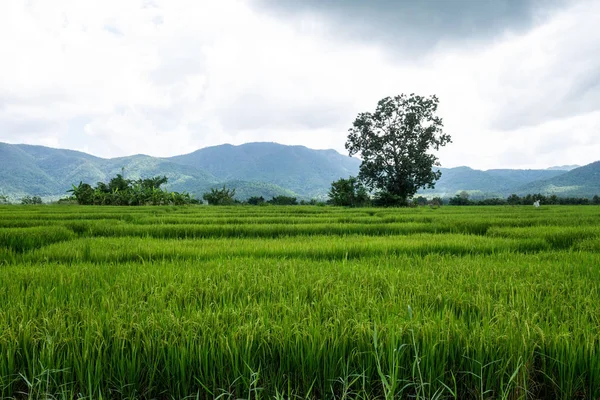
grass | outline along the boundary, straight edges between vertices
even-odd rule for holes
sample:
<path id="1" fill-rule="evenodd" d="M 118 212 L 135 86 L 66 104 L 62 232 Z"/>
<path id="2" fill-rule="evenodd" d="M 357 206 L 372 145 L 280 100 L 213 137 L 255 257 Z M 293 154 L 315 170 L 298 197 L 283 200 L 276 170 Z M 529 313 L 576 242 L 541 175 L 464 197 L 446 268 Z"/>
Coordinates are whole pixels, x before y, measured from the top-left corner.
<path id="1" fill-rule="evenodd" d="M 0 207 L 0 222 L 12 221 L 0 227 L 0 398 L 76 398 L 133 399 L 230 398 L 459 399 L 600 398 L 600 286 L 599 207 L 477 207 L 430 209 L 340 209 L 325 207 L 163 207 L 122 208 L 100 207 Z"/>

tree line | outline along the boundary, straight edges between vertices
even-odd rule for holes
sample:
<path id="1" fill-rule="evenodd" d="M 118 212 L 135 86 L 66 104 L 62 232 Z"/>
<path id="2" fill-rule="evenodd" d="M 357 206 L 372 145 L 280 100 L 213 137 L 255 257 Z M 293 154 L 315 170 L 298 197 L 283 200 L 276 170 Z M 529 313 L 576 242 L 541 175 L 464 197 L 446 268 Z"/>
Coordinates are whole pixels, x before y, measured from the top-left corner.
<path id="1" fill-rule="evenodd" d="M 94 187 L 87 183 L 80 182 L 77 186 L 73 185 L 72 189 L 68 191 L 79 205 L 114 205 L 129 206 L 152 205 L 175 205 L 198 204 L 201 202 L 186 192 L 181 193 L 173 191 L 169 191 L 160 187 L 169 181 L 166 176 L 157 176 L 152 178 L 135 180 L 127 179 L 121 174 L 117 174 L 114 178 L 110 179 L 109 183 L 99 182 Z"/>
<path id="2" fill-rule="evenodd" d="M 560 197 L 554 194 L 547 196 L 539 193 L 537 194 L 528 194 L 523 196 L 519 196 L 516 194 L 512 194 L 505 199 L 501 198 L 494 198 L 475 200 L 471 200 L 467 192 L 463 191 L 448 200 L 448 204 L 453 205 L 530 205 L 537 201 L 541 204 L 550 205 L 586 205 L 591 204 L 596 205 L 600 205 L 600 196 L 596 195 L 591 199 L 584 197 Z"/>

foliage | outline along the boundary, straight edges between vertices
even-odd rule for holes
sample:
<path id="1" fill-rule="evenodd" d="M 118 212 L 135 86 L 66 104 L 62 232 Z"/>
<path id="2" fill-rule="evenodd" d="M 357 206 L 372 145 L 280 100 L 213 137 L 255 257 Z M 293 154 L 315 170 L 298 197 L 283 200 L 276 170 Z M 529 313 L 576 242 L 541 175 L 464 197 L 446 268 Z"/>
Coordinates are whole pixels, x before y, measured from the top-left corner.
<path id="1" fill-rule="evenodd" d="M 464 191 L 462 191 L 454 197 L 449 200 L 449 204 L 452 205 L 467 205 L 471 204 L 470 199 L 469 201 L 469 196 L 468 192 Z"/>
<path id="2" fill-rule="evenodd" d="M 235 188 L 231 189 L 226 188 L 226 186 L 223 186 L 222 189 L 213 188 L 208 192 L 203 194 L 203 199 L 207 201 L 211 205 L 219 205 L 217 206 L 231 205 L 235 203 L 235 199 L 234 198 L 236 190 Z"/>
<path id="3" fill-rule="evenodd" d="M 173 205 L 200 204 L 199 200 L 195 199 L 187 193 L 171 192 L 161 189 L 160 186 L 168 182 L 167 176 L 157 176 L 152 178 L 133 180 L 125 179 L 122 174 L 118 174 L 107 183 L 100 182 L 94 187 L 87 183 L 80 182 L 78 186 L 72 185 L 72 189 L 68 191 L 76 200 L 79 205 L 124 205 L 128 206 L 157 205 Z"/>
<path id="4" fill-rule="evenodd" d="M 534 202 L 539 200 L 541 204 L 550 205 L 584 205 L 592 203 L 589 199 L 584 197 L 580 198 L 574 197 L 559 197 L 555 195 L 546 196 L 542 194 L 538 193 L 536 194 L 528 194 L 521 197 L 515 194 L 513 194 L 506 199 L 506 204 L 513 205 L 532 205 Z"/>
<path id="5" fill-rule="evenodd" d="M 4 195 L 0 195 L 0 204 L 10 204 L 10 200 L 9 200 L 8 196 Z"/>
<path id="6" fill-rule="evenodd" d="M 58 199 L 55 203 L 57 204 L 66 205 L 74 205 L 79 204 L 74 196 L 69 196 L 67 197 L 62 198 Z"/>
<path id="7" fill-rule="evenodd" d="M 256 196 L 252 196 L 254 197 L 250 197 L 246 202 L 250 205 L 261 205 L 265 204 L 265 200 L 263 196 L 258 197 Z"/>
<path id="8" fill-rule="evenodd" d="M 370 198 L 366 189 L 359 181 L 356 177 L 351 176 L 347 179 L 340 179 L 331 184 L 331 188 L 328 194 L 329 199 L 329 203 L 335 206 L 356 207 L 360 207 L 368 205 L 370 202 Z"/>
<path id="9" fill-rule="evenodd" d="M 42 199 L 38 196 L 26 196 L 21 199 L 21 204 L 24 205 L 38 205 L 43 204 Z"/>
<path id="10" fill-rule="evenodd" d="M 268 203 L 274 205 L 298 205 L 296 197 L 294 197 L 279 195 L 281 196 L 276 196 L 269 200 Z"/>
<path id="11" fill-rule="evenodd" d="M 519 204 L 521 200 L 519 196 L 515 194 L 511 194 L 507 199 L 507 204 L 511 205 L 515 205 Z"/>
<path id="12" fill-rule="evenodd" d="M 434 188 L 435 182 L 441 175 L 440 170 L 434 171 L 433 167 L 439 165 L 437 157 L 427 151 L 431 149 L 436 150 L 451 142 L 450 136 L 443 133 L 441 119 L 436 114 L 439 101 L 435 95 L 428 98 L 412 94 L 407 96 L 403 94 L 395 97 L 387 97 L 379 101 L 374 113 L 367 112 L 359 114 L 350 129 L 347 141 L 345 146 L 350 155 L 360 154 L 362 161 L 360 166 L 359 179 L 364 182 L 369 189 L 380 191 L 378 202 L 383 205 L 406 205 L 408 198 L 413 196 L 420 188 Z"/>
<path id="13" fill-rule="evenodd" d="M 400 205 L 404 206 L 408 206 L 408 200 L 403 196 L 394 194 L 385 190 L 380 191 L 376 192 L 372 200 L 372 205 L 376 207 L 395 207 Z"/>
<path id="14" fill-rule="evenodd" d="M 419 196 L 413 199 L 413 201 L 417 204 L 415 205 L 421 206 L 425 206 L 428 204 L 428 200 L 424 197 L 423 196 Z"/>
<path id="15" fill-rule="evenodd" d="M 501 198 L 488 198 L 476 200 L 471 200 L 468 195 L 458 194 L 454 197 L 449 199 L 448 202 L 451 205 L 460 205 L 464 206 L 477 205 L 512 205 L 510 206 L 522 205 L 531 206 L 534 202 L 539 201 L 543 205 L 577 205 L 600 204 L 600 200 L 598 203 L 594 203 L 594 201 L 584 197 L 580 198 L 574 197 L 559 197 L 555 195 L 547 196 L 539 193 L 537 194 L 528 194 L 521 197 L 516 194 L 512 194 L 505 199 Z"/>
<path id="16" fill-rule="evenodd" d="M 435 197 L 431 199 L 429 203 L 432 207 L 441 207 L 444 203 L 443 199 L 440 197 Z"/>

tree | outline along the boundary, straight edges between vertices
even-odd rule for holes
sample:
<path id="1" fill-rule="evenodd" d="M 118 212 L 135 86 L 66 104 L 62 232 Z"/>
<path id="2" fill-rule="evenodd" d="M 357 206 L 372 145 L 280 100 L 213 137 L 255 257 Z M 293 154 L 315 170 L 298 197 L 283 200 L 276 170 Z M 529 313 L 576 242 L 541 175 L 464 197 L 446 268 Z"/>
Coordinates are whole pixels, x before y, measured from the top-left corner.
<path id="1" fill-rule="evenodd" d="M 130 180 L 124 178 L 122 174 L 118 174 L 107 183 L 100 182 L 94 187 L 86 183 L 80 182 L 78 186 L 72 185 L 72 189 L 68 190 L 80 205 L 125 205 L 129 206 L 152 205 L 172 205 L 201 204 L 201 201 L 194 198 L 187 193 L 170 192 L 159 187 L 169 181 L 166 176 L 158 176 L 146 179 Z"/>
<path id="2" fill-rule="evenodd" d="M 224 185 L 222 189 L 212 188 L 210 192 L 203 194 L 203 199 L 207 201 L 211 205 L 230 205 L 235 203 L 234 197 L 235 195 L 235 188 L 231 189 L 227 189 Z"/>
<path id="3" fill-rule="evenodd" d="M 507 203 L 510 205 L 514 206 L 517 205 L 521 203 L 521 198 L 516 194 L 511 194 L 507 199 Z"/>
<path id="4" fill-rule="evenodd" d="M 26 196 L 21 199 L 21 204 L 24 205 L 36 205 L 43 204 L 42 199 L 38 196 L 32 196 L 34 197 L 28 196 Z"/>
<path id="5" fill-rule="evenodd" d="M 594 196 L 592 200 L 592 204 L 596 205 L 600 205 L 600 197 L 598 195 L 594 195 Z"/>
<path id="6" fill-rule="evenodd" d="M 440 197 L 433 197 L 435 198 L 431 199 L 430 203 L 429 203 L 432 208 L 437 208 L 442 206 L 443 204 L 443 199 Z"/>
<path id="7" fill-rule="evenodd" d="M 88 184 L 80 181 L 79 186 L 72 185 L 72 189 L 68 190 L 75 198 L 78 204 L 83 205 L 90 205 L 94 204 L 94 189 Z"/>
<path id="8" fill-rule="evenodd" d="M 272 199 L 268 201 L 269 204 L 278 205 L 298 205 L 296 197 L 293 197 L 281 195 L 280 196 L 276 196 L 272 197 Z"/>
<path id="9" fill-rule="evenodd" d="M 356 177 L 351 176 L 347 179 L 340 179 L 331 184 L 331 188 L 328 194 L 330 203 L 336 206 L 358 207 L 367 205 L 370 201 L 370 199 L 366 189 Z"/>
<path id="10" fill-rule="evenodd" d="M 393 97 L 386 97 L 378 102 L 375 112 L 360 113 L 349 130 L 348 138 L 345 146 L 351 156 L 359 154 L 362 159 L 358 178 L 370 189 L 384 192 L 379 197 L 383 200 L 406 204 L 408 198 L 413 196 L 419 188 L 434 188 L 435 183 L 441 176 L 441 171 L 432 168 L 439 165 L 437 157 L 427 152 L 431 149 L 437 150 L 451 141 L 451 137 L 443 132 L 442 119 L 436 116 L 439 100 L 435 95 L 427 98 L 413 94 L 407 95 L 403 94 Z"/>
<path id="11" fill-rule="evenodd" d="M 463 190 L 454 197 L 449 200 L 449 204 L 452 205 L 469 205 L 473 203 L 469 200 L 469 193 Z"/>
<path id="12" fill-rule="evenodd" d="M 263 196 L 257 197 L 259 196 L 253 196 L 249 198 L 248 197 L 247 203 L 250 205 L 263 205 L 265 202 L 265 200 Z"/>
<path id="13" fill-rule="evenodd" d="M 428 204 L 428 200 L 426 198 L 422 196 L 418 196 L 415 200 L 416 200 L 417 205 L 422 206 L 426 206 Z"/>

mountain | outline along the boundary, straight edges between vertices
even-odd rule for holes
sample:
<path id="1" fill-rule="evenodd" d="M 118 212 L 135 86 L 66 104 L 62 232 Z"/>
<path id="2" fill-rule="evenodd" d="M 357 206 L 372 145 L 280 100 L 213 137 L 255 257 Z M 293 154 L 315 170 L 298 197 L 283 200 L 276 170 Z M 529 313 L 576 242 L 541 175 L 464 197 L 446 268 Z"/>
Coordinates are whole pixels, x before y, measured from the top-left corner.
<path id="1" fill-rule="evenodd" d="M 238 146 L 225 145 L 206 148 L 187 155 L 168 158 L 160 158 L 143 155 L 106 159 L 75 151 L 28 145 L 17 145 L 0 143 L 0 195 L 7 195 L 14 200 L 27 195 L 41 196 L 47 201 L 64 197 L 72 185 L 83 181 L 93 185 L 100 181 L 105 182 L 122 171 L 127 178 L 134 179 L 165 175 L 170 179 L 165 188 L 176 191 L 186 191 L 199 198 L 211 188 L 225 186 L 236 189 L 236 198 L 243 199 L 253 196 L 262 196 L 267 199 L 282 195 L 300 198 L 326 197 L 331 181 L 357 173 L 360 161 L 346 157 L 332 150 L 313 150 L 300 146 L 286 146 L 273 143 L 254 143 Z"/>
<path id="2" fill-rule="evenodd" d="M 555 166 L 547 168 L 547 170 L 554 170 L 565 171 L 569 171 L 580 167 L 580 165 L 564 165 L 562 166 Z"/>
<path id="3" fill-rule="evenodd" d="M 540 193 L 550 195 L 554 194 L 563 197 L 591 197 L 595 195 L 600 195 L 600 161 L 599 161 L 571 170 L 554 178 L 533 182 L 522 186 L 516 191 L 517 194 L 536 193 Z"/>
<path id="4" fill-rule="evenodd" d="M 154 176 L 164 175 L 169 178 L 167 186 L 170 190 L 182 192 L 186 191 L 196 195 L 200 195 L 205 191 L 217 184 L 220 183 L 218 179 L 208 172 L 191 167 L 179 164 L 160 158 L 153 157 L 145 155 L 136 155 L 132 156 L 109 159 L 105 159 L 103 165 L 104 178 L 95 181 L 106 181 L 117 174 L 123 172 L 128 179 L 133 179 L 146 178 Z"/>
<path id="5" fill-rule="evenodd" d="M 565 171 L 555 170 L 528 170 L 494 169 L 485 171 L 472 169 L 464 166 L 453 168 L 439 168 L 442 173 L 441 178 L 437 181 L 434 189 L 423 190 L 418 193 L 429 196 L 451 197 L 464 190 L 470 193 L 471 197 L 505 197 L 511 194 L 515 189 L 537 180 L 548 179 L 558 176 L 565 173 Z"/>
<path id="6" fill-rule="evenodd" d="M 334 150 L 315 150 L 300 146 L 287 146 L 275 143 L 249 143 L 238 146 L 223 145 L 204 148 L 189 154 L 169 158 L 173 162 L 198 168 L 209 172 L 221 180 L 237 180 L 267 182 L 286 188 L 305 197 L 314 198 L 325 198 L 329 189 L 331 182 L 357 174 L 360 163 L 359 159 L 342 155 Z"/>
<path id="7" fill-rule="evenodd" d="M 236 189 L 236 198 L 243 200 L 253 196 L 262 196 L 267 199 L 281 195 L 296 197 L 300 199 L 325 198 L 332 182 L 339 179 L 358 174 L 360 160 L 342 155 L 333 150 L 314 150 L 301 146 L 289 146 L 273 143 L 250 143 L 237 146 L 223 145 L 204 148 L 188 154 L 167 158 L 162 158 L 140 155 L 108 159 L 93 156 L 82 152 L 37 146 L 0 143 L 0 195 L 7 195 L 14 200 L 27 195 L 41 196 L 46 201 L 64 197 L 73 184 L 77 184 L 81 181 L 95 185 L 98 181 L 106 182 L 117 174 L 123 172 L 126 178 L 134 179 L 165 175 L 170 179 L 165 188 L 181 192 L 186 191 L 199 198 L 211 188 L 226 186 Z M 536 170 L 495 169 L 483 171 L 467 167 L 441 168 L 442 174 L 434 189 L 424 190 L 418 193 L 429 196 L 451 197 L 464 190 L 471 194 L 471 198 L 505 197 L 511 194 L 543 193 L 564 196 L 592 196 L 600 193 L 600 162 L 566 171 L 567 166 Z"/>
<path id="8" fill-rule="evenodd" d="M 62 193 L 70 187 L 70 183 L 81 180 L 96 182 L 102 174 L 97 165 L 102 159 L 81 152 L 58 149 L 51 149 L 43 146 L 15 145 L 0 143 L 0 194 L 7 194 L 13 197 L 20 197 L 28 194 L 46 197 Z M 65 182 L 70 182 L 66 187 Z"/>

